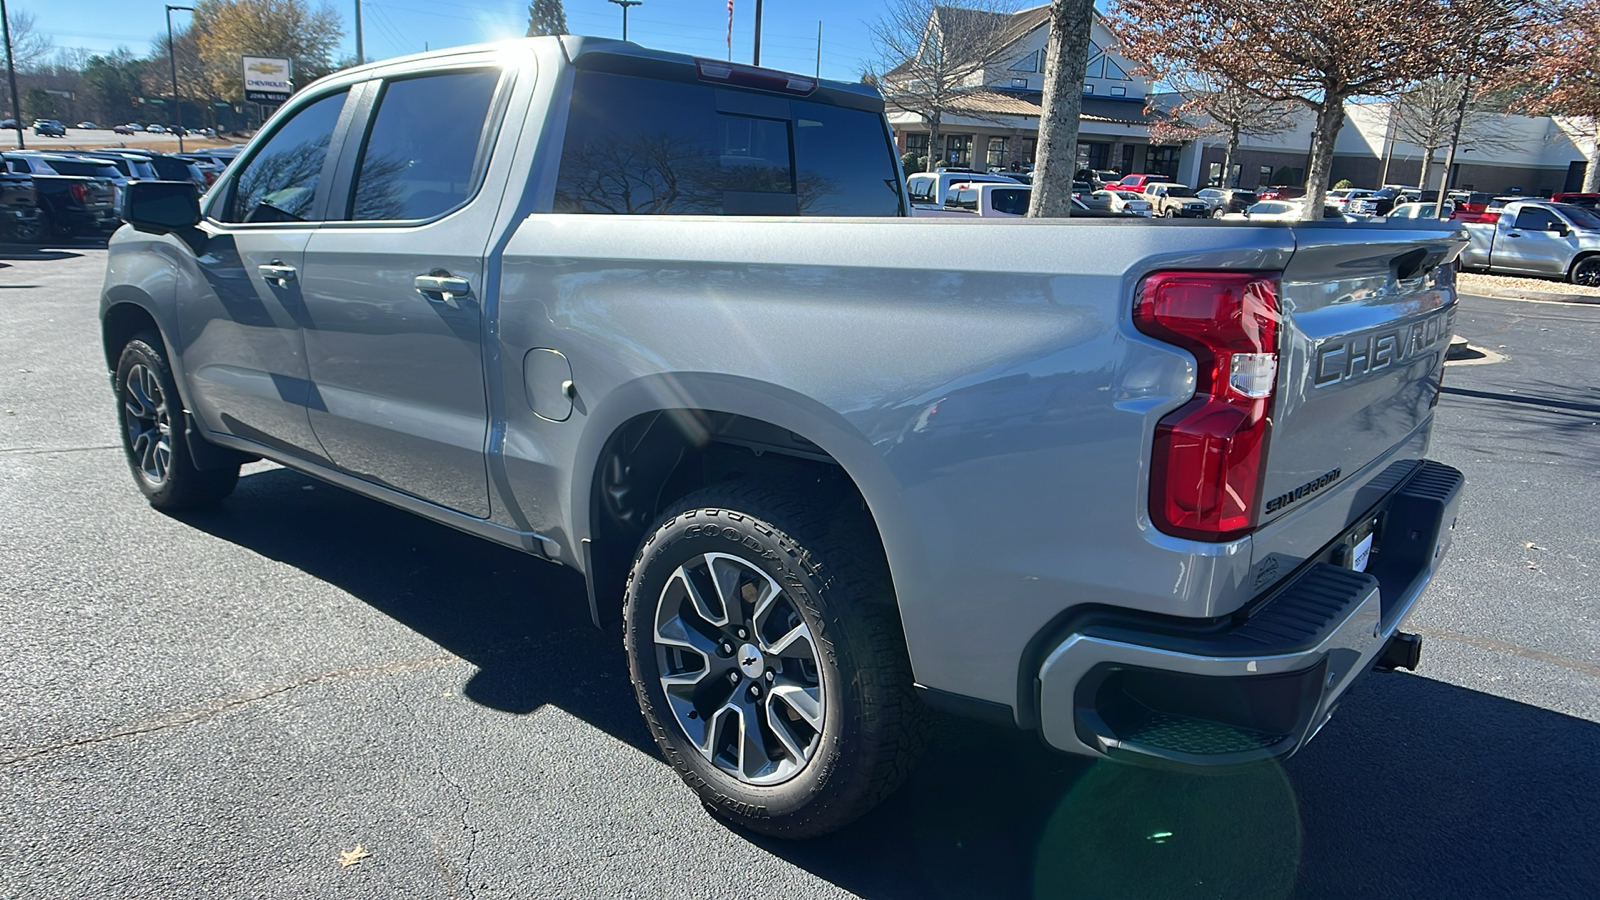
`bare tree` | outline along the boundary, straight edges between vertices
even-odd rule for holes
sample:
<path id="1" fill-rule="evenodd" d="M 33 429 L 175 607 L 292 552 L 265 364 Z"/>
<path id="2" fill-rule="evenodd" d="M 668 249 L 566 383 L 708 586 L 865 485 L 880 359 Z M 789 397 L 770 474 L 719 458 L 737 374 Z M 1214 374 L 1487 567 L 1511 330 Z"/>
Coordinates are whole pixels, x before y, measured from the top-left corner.
<path id="1" fill-rule="evenodd" d="M 1229 183 L 1235 158 L 1242 139 L 1249 137 L 1266 137 L 1282 133 L 1292 127 L 1293 106 L 1286 102 L 1266 99 L 1245 84 L 1204 72 L 1191 71 L 1174 74 L 1166 83 L 1180 100 L 1168 110 L 1158 110 L 1146 107 L 1148 111 L 1164 113 L 1151 126 L 1151 143 L 1170 143 L 1209 137 L 1225 138 L 1224 159 L 1222 165 L 1223 188 L 1238 186 Z"/>
<path id="2" fill-rule="evenodd" d="M 34 15 L 24 10 L 12 9 L 6 18 L 11 42 L 14 65 L 17 72 L 28 72 L 47 62 L 55 50 L 53 42 L 49 36 L 38 29 Z"/>
<path id="3" fill-rule="evenodd" d="M 1457 114 L 1463 92 L 1468 92 L 1469 100 L 1464 109 L 1458 140 L 1483 148 L 1509 148 L 1517 143 L 1503 123 L 1504 114 L 1478 101 L 1480 92 L 1470 86 L 1466 75 L 1435 76 L 1406 89 L 1397 100 L 1393 114 L 1394 130 L 1397 136 L 1423 150 L 1419 187 L 1427 190 L 1438 151 L 1447 148 L 1455 131 Z M 1448 172 L 1442 185 L 1448 187 Z"/>
<path id="4" fill-rule="evenodd" d="M 1046 53 L 1044 92 L 1028 217 L 1069 217 L 1072 209 L 1072 185 L 1076 170 L 1083 85 L 1095 12 L 1093 0 L 1051 0 L 1050 33 Z"/>
<path id="5" fill-rule="evenodd" d="M 944 117 L 962 111 L 962 96 L 982 86 L 985 71 L 1014 51 L 1004 39 L 1011 24 L 1015 0 L 961 0 L 963 8 L 942 5 L 936 0 L 891 0 L 884 14 L 869 26 L 878 56 L 878 85 L 890 106 L 921 116 L 929 126 L 928 170 L 933 170 Z"/>

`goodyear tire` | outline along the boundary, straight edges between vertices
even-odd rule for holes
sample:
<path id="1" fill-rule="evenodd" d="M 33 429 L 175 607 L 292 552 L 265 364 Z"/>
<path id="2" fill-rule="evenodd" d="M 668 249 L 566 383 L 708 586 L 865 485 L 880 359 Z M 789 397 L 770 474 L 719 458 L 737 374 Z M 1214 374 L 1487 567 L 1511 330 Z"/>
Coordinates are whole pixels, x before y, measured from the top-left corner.
<path id="1" fill-rule="evenodd" d="M 778 837 L 805 838 L 838 829 L 873 807 L 905 779 L 922 747 L 927 712 L 916 695 L 887 569 L 875 532 L 859 501 L 837 509 L 750 481 L 710 487 L 685 498 L 665 514 L 644 541 L 630 573 L 624 611 L 624 635 L 633 685 L 644 716 L 663 755 L 711 811 L 745 828 Z"/>
<path id="2" fill-rule="evenodd" d="M 238 464 L 212 470 L 201 470 L 196 467 L 185 438 L 189 415 L 184 408 L 159 335 L 147 331 L 131 339 L 121 350 L 114 380 L 119 423 L 124 451 L 137 486 L 153 507 L 164 510 L 177 510 L 214 505 L 230 494 L 238 481 Z"/>

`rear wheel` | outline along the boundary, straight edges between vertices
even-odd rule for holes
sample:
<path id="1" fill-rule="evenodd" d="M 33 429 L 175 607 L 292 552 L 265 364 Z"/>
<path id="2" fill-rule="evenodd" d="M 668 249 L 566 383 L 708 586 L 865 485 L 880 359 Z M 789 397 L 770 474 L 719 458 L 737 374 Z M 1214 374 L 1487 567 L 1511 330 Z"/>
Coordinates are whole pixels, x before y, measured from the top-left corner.
<path id="1" fill-rule="evenodd" d="M 1569 273 L 1569 280 L 1575 284 L 1593 287 L 1600 287 L 1600 254 L 1593 254 L 1579 258 L 1574 263 Z"/>
<path id="2" fill-rule="evenodd" d="M 836 830 L 866 812 L 902 782 L 921 748 L 926 712 L 916 695 L 882 551 L 864 513 L 849 515 L 750 481 L 712 487 L 688 496 L 662 519 L 641 548 L 629 578 L 625 604 L 625 640 L 635 692 L 650 729 L 666 758 L 711 811 L 751 830 L 794 839 Z"/>
<path id="3" fill-rule="evenodd" d="M 238 464 L 207 471 L 196 468 L 185 437 L 189 423 L 158 335 L 146 331 L 128 342 L 120 354 L 114 382 L 124 448 L 135 482 L 152 506 L 165 511 L 214 505 L 233 491 L 239 475 Z"/>

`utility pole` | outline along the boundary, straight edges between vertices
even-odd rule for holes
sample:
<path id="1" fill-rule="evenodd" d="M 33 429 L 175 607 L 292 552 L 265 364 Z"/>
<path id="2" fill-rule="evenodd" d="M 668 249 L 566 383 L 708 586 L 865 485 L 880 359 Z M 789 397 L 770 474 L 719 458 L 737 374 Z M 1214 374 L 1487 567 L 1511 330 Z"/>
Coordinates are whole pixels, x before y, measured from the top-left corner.
<path id="1" fill-rule="evenodd" d="M 25 142 L 22 124 L 22 115 L 16 82 L 8 14 L 6 10 L 5 0 L 0 0 L 0 31 L 3 31 L 10 93 L 13 110 L 13 119 L 16 129 L 18 149 L 25 149 Z"/>
<path id="2" fill-rule="evenodd" d="M 361 0 L 354 0 L 354 10 L 356 62 L 358 66 L 364 64 L 362 13 Z"/>
<path id="3" fill-rule="evenodd" d="M 816 69 L 815 76 L 820 79 L 821 46 L 823 23 L 819 19 L 818 28 L 816 62 Z"/>
<path id="4" fill-rule="evenodd" d="M 628 7 L 641 5 L 644 0 L 609 0 L 609 2 L 619 5 L 622 9 L 622 41 L 628 41 Z"/>
<path id="5" fill-rule="evenodd" d="M 194 11 L 193 7 L 166 5 L 166 14 L 169 36 L 169 61 L 171 65 L 172 93 L 175 116 L 174 122 L 178 130 L 179 152 L 184 152 L 184 137 L 182 121 L 182 106 L 178 94 L 178 85 L 175 58 L 175 46 L 172 27 L 171 12 L 175 10 Z"/>
<path id="6" fill-rule="evenodd" d="M 760 61 L 762 24 L 762 15 L 763 11 L 762 0 L 756 0 L 754 24 L 754 38 L 753 65 L 760 66 Z"/>

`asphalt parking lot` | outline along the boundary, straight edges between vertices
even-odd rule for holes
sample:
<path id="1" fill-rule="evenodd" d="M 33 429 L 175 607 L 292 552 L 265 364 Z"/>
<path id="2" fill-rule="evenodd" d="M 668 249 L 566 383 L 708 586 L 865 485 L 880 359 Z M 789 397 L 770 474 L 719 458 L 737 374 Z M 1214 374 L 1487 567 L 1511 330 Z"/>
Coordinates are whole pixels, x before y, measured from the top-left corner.
<path id="1" fill-rule="evenodd" d="M 220 510 L 174 517 L 151 511 L 134 488 L 119 450 L 95 315 L 104 249 L 0 250 L 0 895 L 5 898 L 212 897 L 269 898 L 653 897 L 1590 898 L 1600 893 L 1600 505 L 1600 307 L 1467 297 L 1456 332 L 1487 354 L 1449 366 L 1432 455 L 1465 471 L 1469 484 L 1454 550 L 1410 626 L 1426 637 L 1421 671 L 1367 677 L 1313 744 L 1292 760 L 1233 775 L 1193 778 L 1080 762 L 1045 750 L 1032 736 L 941 718 L 928 756 L 907 786 L 867 818 L 828 838 L 794 845 L 739 833 L 704 813 L 656 753 L 634 705 L 617 636 L 592 629 L 578 576 L 271 466 L 256 463 Z"/>

